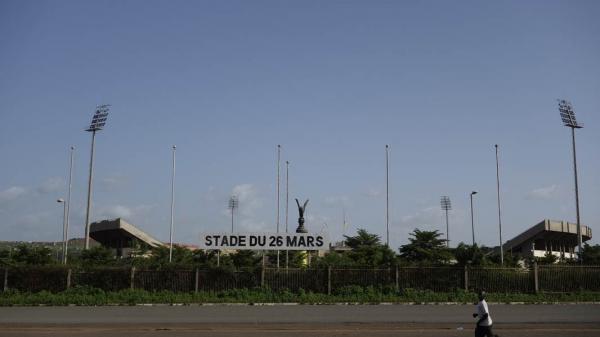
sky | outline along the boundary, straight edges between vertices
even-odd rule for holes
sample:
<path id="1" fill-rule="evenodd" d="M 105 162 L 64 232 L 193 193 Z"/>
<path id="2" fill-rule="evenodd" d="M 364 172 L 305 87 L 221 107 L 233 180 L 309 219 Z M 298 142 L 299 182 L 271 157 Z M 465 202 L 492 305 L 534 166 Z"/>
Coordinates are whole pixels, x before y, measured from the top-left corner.
<path id="1" fill-rule="evenodd" d="M 600 2 L 594 1 L 234 1 L 0 1 L 0 240 L 57 241 L 62 237 L 63 208 L 55 199 L 66 197 L 70 146 L 75 146 L 74 172 L 69 237 L 83 237 L 91 137 L 85 130 L 97 105 L 112 104 L 106 127 L 96 135 L 92 220 L 121 217 L 163 241 L 169 240 L 172 145 L 176 145 L 174 242 L 198 244 L 201 232 L 229 231 L 231 224 L 226 202 L 235 194 L 241 203 L 233 218 L 236 232 L 273 232 L 277 230 L 277 144 L 281 144 L 280 187 L 280 231 L 285 231 L 286 208 L 285 161 L 289 161 L 289 231 L 296 230 L 298 214 L 294 199 L 310 199 L 306 213 L 306 226 L 310 232 L 326 231 L 334 242 L 362 227 L 385 238 L 385 145 L 389 143 L 390 246 L 395 249 L 406 242 L 414 229 L 447 231 L 439 197 L 447 194 L 453 203 L 449 217 L 451 246 L 472 240 L 469 195 L 473 190 L 476 242 L 491 247 L 499 243 L 494 143 L 499 145 L 503 239 L 510 239 L 545 218 L 576 222 L 570 129 L 561 125 L 556 99 L 570 99 L 583 129 L 577 130 L 577 152 L 582 223 L 600 231 Z"/>

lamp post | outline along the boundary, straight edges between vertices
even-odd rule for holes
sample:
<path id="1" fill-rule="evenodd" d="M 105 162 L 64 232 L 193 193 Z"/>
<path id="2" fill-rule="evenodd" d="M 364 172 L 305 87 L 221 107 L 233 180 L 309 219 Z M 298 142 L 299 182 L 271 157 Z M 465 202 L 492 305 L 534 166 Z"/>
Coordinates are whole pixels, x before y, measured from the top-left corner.
<path id="1" fill-rule="evenodd" d="M 85 225 L 85 242 L 84 249 L 89 249 L 89 244 L 90 220 L 92 204 L 92 192 L 93 170 L 96 132 L 102 130 L 106 123 L 110 105 L 101 105 L 97 107 L 89 127 L 85 131 L 93 133 L 92 134 L 91 150 L 89 170 L 88 187 L 87 201 Z"/>
<path id="2" fill-rule="evenodd" d="M 65 264 L 66 258 L 66 254 L 65 247 L 66 243 L 65 238 L 66 226 L 66 222 L 67 206 L 64 199 L 60 198 L 56 200 L 58 201 L 56 202 L 64 204 L 63 205 L 63 234 L 62 257 L 62 263 Z"/>
<path id="3" fill-rule="evenodd" d="M 66 208 L 64 214 L 65 219 L 63 229 L 63 261 L 62 259 L 63 264 L 67 264 L 68 242 L 68 235 L 69 225 L 70 211 L 71 195 L 72 185 L 74 154 L 74 150 L 75 150 L 74 146 L 70 146 L 70 158 L 69 173 L 68 186 L 67 199 L 65 204 Z"/>
<path id="4" fill-rule="evenodd" d="M 471 214 L 472 232 L 472 242 L 473 246 L 475 246 L 475 242 L 474 225 L 473 206 L 473 195 L 477 194 L 479 192 L 475 191 L 472 191 L 470 195 Z"/>
<path id="5" fill-rule="evenodd" d="M 497 198 L 498 216 L 499 234 L 500 254 L 501 262 L 501 266 L 503 266 L 504 256 L 503 252 L 502 229 L 501 214 L 500 191 L 499 168 L 498 150 L 498 146 L 499 145 L 495 144 L 496 163 L 496 167 L 497 189 Z"/>
<path id="6" fill-rule="evenodd" d="M 171 201 L 170 224 L 170 237 L 169 258 L 169 262 L 172 263 L 173 240 L 174 220 L 174 206 L 175 202 L 174 197 L 174 188 L 175 170 L 176 148 L 175 144 L 172 147 L 172 165 L 171 188 Z"/>
<path id="7" fill-rule="evenodd" d="M 228 204 L 228 208 L 230 209 L 231 213 L 231 232 L 234 233 L 234 211 L 237 207 L 238 209 L 239 201 L 237 197 L 237 196 L 234 195 L 230 197 Z"/>
<path id="8" fill-rule="evenodd" d="M 581 256 L 582 252 L 582 236 L 580 218 L 579 198 L 578 189 L 578 178 L 577 167 L 576 152 L 575 133 L 575 129 L 583 128 L 583 124 L 577 122 L 571 103 L 565 100 L 558 100 L 560 115 L 564 126 L 571 128 L 574 175 L 575 194 L 576 210 L 577 231 L 578 251 L 578 258 L 581 264 L 582 260 Z"/>
<path id="9" fill-rule="evenodd" d="M 288 232 L 288 220 L 289 200 L 289 161 L 286 161 L 286 201 L 285 212 L 286 212 L 285 217 L 285 221 L 286 235 Z M 289 265 L 289 250 L 286 250 L 286 270 L 288 269 Z"/>
<path id="10" fill-rule="evenodd" d="M 386 156 L 386 244 L 389 248 L 389 145 L 386 144 L 385 148 Z"/>
<path id="11" fill-rule="evenodd" d="M 447 196 L 442 196 L 440 202 L 441 208 L 444 212 L 445 210 L 446 222 L 446 243 L 448 248 L 449 246 L 449 241 L 450 243 L 449 236 L 449 220 L 448 211 L 452 209 L 450 198 Z"/>
<path id="12" fill-rule="evenodd" d="M 277 211 L 276 230 L 278 234 L 279 232 L 280 218 L 280 171 L 281 149 L 281 145 L 278 144 L 277 147 Z M 277 267 L 279 270 L 280 262 L 280 252 L 281 251 L 277 250 Z"/>

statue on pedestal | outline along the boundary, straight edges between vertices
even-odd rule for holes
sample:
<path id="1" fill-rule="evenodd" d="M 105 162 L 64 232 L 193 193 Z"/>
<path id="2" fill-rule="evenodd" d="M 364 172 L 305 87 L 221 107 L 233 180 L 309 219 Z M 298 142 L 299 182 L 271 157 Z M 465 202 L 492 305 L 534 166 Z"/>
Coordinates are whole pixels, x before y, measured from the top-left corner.
<path id="1" fill-rule="evenodd" d="M 304 215 L 306 208 L 307 205 L 309 201 L 308 198 L 301 207 L 300 203 L 296 197 L 296 202 L 298 207 L 299 215 L 298 224 L 298 228 L 296 229 L 296 233 L 308 233 L 304 226 Z"/>

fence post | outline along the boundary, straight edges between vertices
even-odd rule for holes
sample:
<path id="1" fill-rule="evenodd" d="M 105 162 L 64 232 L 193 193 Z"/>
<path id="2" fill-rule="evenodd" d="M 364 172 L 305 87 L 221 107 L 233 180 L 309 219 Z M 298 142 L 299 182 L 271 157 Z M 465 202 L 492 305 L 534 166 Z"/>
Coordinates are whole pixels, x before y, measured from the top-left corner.
<path id="1" fill-rule="evenodd" d="M 8 291 L 8 268 L 5 268 L 4 271 L 4 275 L 3 290 L 4 292 Z"/>
<path id="2" fill-rule="evenodd" d="M 328 266 L 328 271 L 327 278 L 328 282 L 327 289 L 327 294 L 330 295 L 331 295 L 331 283 L 332 285 L 331 278 L 331 266 Z"/>
<path id="3" fill-rule="evenodd" d="M 130 273 L 130 289 L 133 290 L 135 286 L 135 281 L 134 283 L 135 277 L 135 272 L 136 268 L 134 267 L 132 267 Z"/>
<path id="4" fill-rule="evenodd" d="M 194 292 L 196 293 L 198 292 L 199 284 L 199 268 L 196 268 L 195 271 L 195 285 Z"/>
<path id="5" fill-rule="evenodd" d="M 66 287 L 66 289 L 68 289 L 72 286 L 71 285 L 72 270 L 70 267 L 67 272 Z"/>
<path id="6" fill-rule="evenodd" d="M 468 266 L 466 264 L 464 267 L 464 287 L 465 291 L 468 291 L 469 289 L 468 270 Z"/>
<path id="7" fill-rule="evenodd" d="M 397 265 L 395 267 L 395 286 L 396 292 L 398 292 L 400 291 L 399 282 L 399 269 Z"/>
<path id="8" fill-rule="evenodd" d="M 536 295 L 539 291 L 539 285 L 538 270 L 538 266 L 537 262 L 534 262 L 534 288 Z"/>
<path id="9" fill-rule="evenodd" d="M 265 286 L 265 269 L 264 265 L 261 269 L 261 288 L 264 288 Z"/>

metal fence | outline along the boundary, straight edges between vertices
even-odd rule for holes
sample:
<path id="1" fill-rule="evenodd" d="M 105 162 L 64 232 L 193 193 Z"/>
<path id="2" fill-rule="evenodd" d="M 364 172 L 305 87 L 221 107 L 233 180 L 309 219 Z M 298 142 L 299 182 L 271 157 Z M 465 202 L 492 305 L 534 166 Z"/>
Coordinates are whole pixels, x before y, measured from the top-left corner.
<path id="1" fill-rule="evenodd" d="M 59 292 L 74 286 L 86 286 L 111 291 L 127 289 L 141 289 L 151 291 L 195 292 L 199 291 L 218 292 L 233 289 L 249 289 L 263 287 L 278 291 L 286 289 L 295 292 L 301 289 L 318 293 L 335 293 L 347 287 L 371 287 L 387 291 L 401 291 L 406 289 L 429 290 L 439 292 L 446 292 L 462 289 L 470 291 L 484 289 L 489 292 L 516 293 L 559 292 L 600 291 L 600 266 L 576 266 L 534 265 L 531 269 L 513 268 L 430 267 L 394 267 L 382 269 L 356 268 L 282 269 L 268 268 L 252 271 L 232 271 L 220 269 L 206 270 L 195 269 L 181 270 L 137 270 L 133 268 L 117 268 L 71 269 L 63 267 L 28 267 L 0 268 L 0 272 L 3 277 L 3 292 L 11 289 L 30 292 L 46 291 Z"/>

